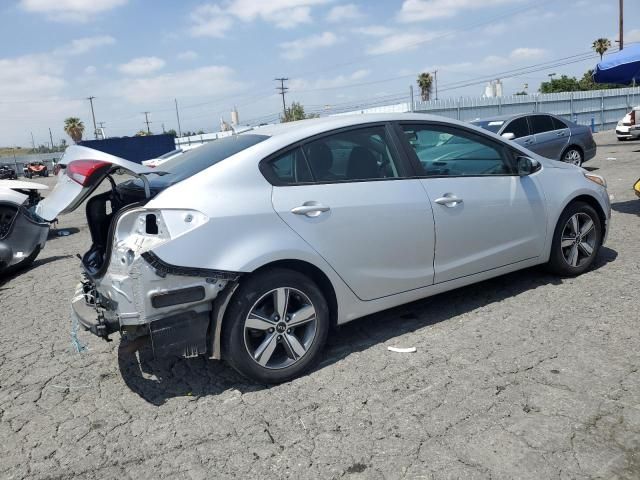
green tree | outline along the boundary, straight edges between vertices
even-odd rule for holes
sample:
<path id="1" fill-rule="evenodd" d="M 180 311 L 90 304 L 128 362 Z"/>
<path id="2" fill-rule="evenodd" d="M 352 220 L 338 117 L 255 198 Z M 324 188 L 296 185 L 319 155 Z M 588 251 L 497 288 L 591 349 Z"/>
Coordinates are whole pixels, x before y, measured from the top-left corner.
<path id="1" fill-rule="evenodd" d="M 75 117 L 70 117 L 65 119 L 64 130 L 69 136 L 76 144 L 83 140 L 82 138 L 85 127 L 83 123 L 79 118 Z"/>
<path id="2" fill-rule="evenodd" d="M 527 92 L 523 90 L 523 91 L 516 92 L 514 95 L 520 96 L 523 95 L 528 95 L 528 93 Z"/>
<path id="3" fill-rule="evenodd" d="M 281 122 L 288 122 L 306 119 L 319 117 L 319 114 L 306 114 L 304 108 L 302 104 L 294 101 L 289 108 L 286 109 L 285 116 L 281 118 Z"/>
<path id="4" fill-rule="evenodd" d="M 554 78 L 549 81 L 541 83 L 539 90 L 542 93 L 547 93 L 566 92 L 577 91 L 581 90 L 579 83 L 575 77 L 570 77 L 563 75 L 559 78 Z"/>
<path id="5" fill-rule="evenodd" d="M 147 136 L 152 135 L 146 131 L 141 129 L 134 135 L 137 136 Z"/>
<path id="6" fill-rule="evenodd" d="M 595 83 L 593 79 L 593 70 L 588 70 L 578 82 L 581 90 L 596 90 L 603 89 L 620 88 L 620 85 L 611 84 L 607 84 Z"/>
<path id="7" fill-rule="evenodd" d="M 166 131 L 166 134 L 172 135 L 173 137 L 177 137 L 177 133 L 175 129 L 170 129 Z"/>
<path id="8" fill-rule="evenodd" d="M 593 42 L 592 47 L 600 56 L 601 60 L 602 60 L 604 54 L 610 47 L 611 49 L 611 41 L 606 38 L 598 38 Z"/>
<path id="9" fill-rule="evenodd" d="M 417 84 L 420 89 L 421 93 L 421 99 L 424 101 L 428 101 L 431 96 L 433 88 L 433 83 L 434 79 L 430 73 L 423 72 L 418 76 L 417 80 Z"/>

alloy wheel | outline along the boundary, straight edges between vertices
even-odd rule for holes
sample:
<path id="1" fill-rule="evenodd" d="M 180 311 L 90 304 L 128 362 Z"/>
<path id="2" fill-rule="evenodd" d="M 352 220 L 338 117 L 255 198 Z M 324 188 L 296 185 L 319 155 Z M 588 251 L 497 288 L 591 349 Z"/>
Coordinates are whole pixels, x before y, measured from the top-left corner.
<path id="1" fill-rule="evenodd" d="M 264 294 L 251 308 L 244 322 L 244 341 L 247 351 L 253 360 L 262 367 L 273 369 L 280 369 L 288 367 L 300 361 L 305 355 L 315 340 L 317 327 L 316 309 L 307 296 L 301 291 L 294 288 L 282 287 L 271 290 Z"/>
<path id="2" fill-rule="evenodd" d="M 591 258 L 596 248 L 596 244 L 597 236 L 594 221 L 588 213 L 579 212 L 570 217 L 564 227 L 562 232 L 561 243 L 562 254 L 567 264 L 573 267 L 578 267 L 582 265 Z"/>
<path id="3" fill-rule="evenodd" d="M 572 150 L 567 151 L 564 157 L 564 162 L 572 164 L 577 166 L 581 166 L 582 162 L 582 157 L 579 151 L 578 151 L 574 149 L 570 149 Z"/>

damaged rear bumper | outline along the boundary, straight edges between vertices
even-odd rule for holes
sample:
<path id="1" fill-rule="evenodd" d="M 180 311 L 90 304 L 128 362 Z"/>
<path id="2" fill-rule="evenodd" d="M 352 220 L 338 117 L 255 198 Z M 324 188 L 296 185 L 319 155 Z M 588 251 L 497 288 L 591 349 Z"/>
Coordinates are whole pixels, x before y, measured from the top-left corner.
<path id="1" fill-rule="evenodd" d="M 233 286 L 240 273 L 188 268 L 166 264 L 150 251 L 134 258 L 130 263 L 112 257 L 112 265 L 102 278 L 94 280 L 86 277 L 78 286 L 72 302 L 72 314 L 85 329 L 100 337 L 108 339 L 110 334 L 119 332 L 134 338 L 149 335 L 154 353 L 157 357 L 168 356 L 179 356 L 190 357 L 208 353 L 212 357 L 219 358 L 219 342 L 214 341 L 219 329 L 215 328 L 216 316 L 215 301 L 221 292 Z"/>

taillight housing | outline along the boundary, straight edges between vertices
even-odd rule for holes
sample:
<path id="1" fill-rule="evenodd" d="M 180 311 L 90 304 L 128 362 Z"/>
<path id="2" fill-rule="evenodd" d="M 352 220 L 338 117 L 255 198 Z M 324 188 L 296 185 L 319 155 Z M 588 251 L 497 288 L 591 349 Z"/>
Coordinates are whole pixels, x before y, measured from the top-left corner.
<path id="1" fill-rule="evenodd" d="M 111 165 L 109 162 L 96 160 L 74 160 L 67 165 L 66 172 L 67 176 L 82 186 L 86 186 L 90 184 L 92 175 L 93 175 L 100 170 Z"/>
<path id="2" fill-rule="evenodd" d="M 635 109 L 630 112 L 630 121 L 631 125 L 635 125 L 636 123 L 636 113 Z"/>

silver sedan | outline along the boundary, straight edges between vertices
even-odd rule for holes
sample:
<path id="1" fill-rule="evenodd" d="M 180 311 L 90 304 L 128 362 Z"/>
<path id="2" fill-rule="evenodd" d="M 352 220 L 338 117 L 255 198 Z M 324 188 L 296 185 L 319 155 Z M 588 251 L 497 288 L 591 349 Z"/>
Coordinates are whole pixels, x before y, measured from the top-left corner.
<path id="1" fill-rule="evenodd" d="M 77 207 L 115 169 L 127 170 L 136 177 L 88 199 L 86 211 L 93 242 L 81 260 L 85 275 L 72 299 L 73 315 L 90 331 L 103 338 L 118 332 L 131 338 L 149 336 L 156 355 L 200 355 L 225 360 L 244 375 L 260 382 L 282 382 L 299 375 L 318 361 L 331 327 L 411 301 L 541 263 L 559 275 L 579 275 L 591 267 L 607 234 L 611 209 L 604 179 L 569 164 L 546 159 L 483 129 L 439 117 L 416 114 L 387 114 L 333 117 L 263 127 L 214 142 L 184 154 L 153 169 L 83 147 L 70 147 L 64 155 L 56 189 L 36 208 L 39 215 L 47 220 Z"/>

